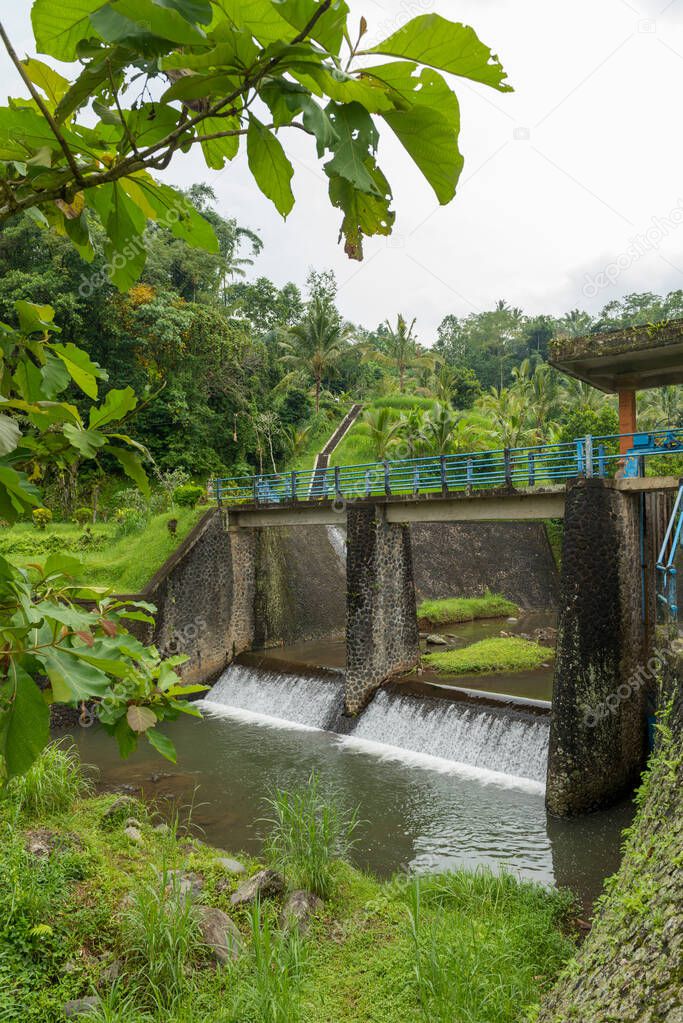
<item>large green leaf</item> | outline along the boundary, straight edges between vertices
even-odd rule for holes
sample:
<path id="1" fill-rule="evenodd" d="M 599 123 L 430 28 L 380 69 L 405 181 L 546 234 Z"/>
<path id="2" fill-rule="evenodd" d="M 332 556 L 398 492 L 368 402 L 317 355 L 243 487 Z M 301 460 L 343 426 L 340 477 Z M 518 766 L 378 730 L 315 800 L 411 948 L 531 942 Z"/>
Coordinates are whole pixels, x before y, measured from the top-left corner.
<path id="1" fill-rule="evenodd" d="M 21 775 L 27 771 L 49 740 L 49 708 L 36 684 L 22 667 L 13 662 L 10 668 L 9 676 L 0 683 L 0 754 L 4 759 L 4 772 L 7 777 Z"/>
<path id="2" fill-rule="evenodd" d="M 345 178 L 357 189 L 369 193 L 380 194 L 372 171 L 368 169 L 368 164 L 373 165 L 379 136 L 371 118 L 366 109 L 357 102 L 342 106 L 331 102 L 326 110 L 338 139 L 332 150 L 334 156 L 325 166 L 326 173 L 331 177 L 338 176 Z"/>
<path id="3" fill-rule="evenodd" d="M 55 701 L 62 703 L 75 703 L 105 695 L 110 684 L 107 675 L 96 667 L 64 648 L 48 647 L 36 653 L 37 659 L 41 662 L 50 681 Z"/>
<path id="4" fill-rule="evenodd" d="M 159 731 L 157 727 L 148 730 L 145 734 L 151 745 L 164 757 L 171 762 L 176 763 L 176 751 L 173 742 L 164 734 Z"/>
<path id="5" fill-rule="evenodd" d="M 121 465 L 124 471 L 136 484 L 143 494 L 149 496 L 150 492 L 150 485 L 140 457 L 136 452 L 123 448 L 112 445 L 107 445 L 105 450 L 116 458 Z"/>
<path id="6" fill-rule="evenodd" d="M 107 379 L 107 372 L 93 362 L 85 351 L 76 347 L 71 341 L 65 344 L 58 343 L 52 346 L 54 353 L 63 363 L 74 382 L 87 396 L 93 399 L 97 398 L 98 390 L 97 379 Z"/>
<path id="7" fill-rule="evenodd" d="M 85 458 L 92 458 L 96 456 L 98 449 L 102 448 L 106 443 L 107 439 L 105 435 L 95 430 L 90 430 L 67 423 L 63 428 L 64 435 L 72 446 L 76 448 Z"/>
<path id="8" fill-rule="evenodd" d="M 113 282 L 122 292 L 129 289 L 139 277 L 145 262 L 146 254 L 145 248 L 140 240 L 147 224 L 147 215 L 126 191 L 125 182 L 117 182 L 112 184 L 108 183 L 86 192 L 86 203 L 96 211 L 108 237 L 108 244 L 105 249 L 105 255 L 110 268 L 110 275 Z"/>
<path id="9" fill-rule="evenodd" d="M 109 423 L 118 421 L 137 406 L 137 398 L 131 386 L 121 389 L 113 389 L 108 392 L 102 405 L 97 408 L 91 408 L 89 418 L 89 425 L 91 429 L 100 429 Z"/>
<path id="10" fill-rule="evenodd" d="M 72 61 L 77 57 L 77 43 L 92 34 L 90 27 L 90 15 L 103 5 L 103 0 L 34 0 L 31 17 L 36 42 L 39 52 L 46 53 L 62 61 Z"/>
<path id="11" fill-rule="evenodd" d="M 290 183 L 293 175 L 293 169 L 279 141 L 272 132 L 251 115 L 247 135 L 247 153 L 249 167 L 259 188 L 274 204 L 283 217 L 287 216 L 293 207 L 294 199 Z"/>
<path id="12" fill-rule="evenodd" d="M 16 420 L 9 416 L 0 413 L 0 456 L 8 454 L 16 449 L 21 438 L 21 431 Z"/>
<path id="13" fill-rule="evenodd" d="M 384 83 L 400 103 L 400 108 L 382 115 L 399 139 L 434 190 L 440 203 L 445 204 L 453 198 L 464 162 L 458 146 L 460 123 L 459 103 L 456 96 L 439 73 L 429 68 L 422 68 L 420 75 L 415 75 L 416 65 L 408 62 L 395 62 L 381 66 L 364 69 L 364 73 Z"/>
<path id="14" fill-rule="evenodd" d="M 44 398 L 51 401 L 67 387 L 71 379 L 67 368 L 60 358 L 54 356 L 51 352 L 46 352 L 46 360 L 40 371 L 42 380 L 42 390 Z"/>
<path id="15" fill-rule="evenodd" d="M 501 91 L 512 91 L 512 87 L 505 81 L 506 74 L 497 56 L 482 42 L 471 27 L 450 21 L 437 14 L 424 14 L 413 19 L 385 40 L 363 53 L 376 53 L 405 58 L 444 71 L 486 84 Z"/>
<path id="16" fill-rule="evenodd" d="M 296 33 L 292 31 L 291 25 L 280 14 L 277 9 L 278 4 L 267 0 L 221 0 L 220 6 L 236 27 L 248 30 L 261 43 L 266 46 L 277 41 L 290 41 Z"/>
<path id="17" fill-rule="evenodd" d="M 219 244 L 212 226 L 184 196 L 171 187 L 156 182 L 149 176 L 138 175 L 134 180 L 149 211 L 148 215 L 153 213 L 156 219 L 170 230 L 172 234 L 192 246 L 215 254 L 219 253 Z"/>
<path id="18" fill-rule="evenodd" d="M 240 138 L 239 134 L 220 138 L 210 139 L 201 143 L 201 147 L 207 166 L 212 169 L 222 170 L 226 162 L 232 160 L 239 152 Z M 228 130 L 238 130 L 241 122 L 236 118 L 206 118 L 201 124 L 199 128 L 201 136 L 207 136 L 224 132 Z"/>
<path id="19" fill-rule="evenodd" d="M 16 470 L 11 466 L 4 464 L 0 466 L 0 518 L 14 521 L 20 515 L 25 513 L 28 507 L 35 507 L 41 504 L 40 493 L 37 488 L 29 482 L 26 474 Z"/>
<path id="20" fill-rule="evenodd" d="M 56 106 L 69 88 L 69 81 L 45 63 L 35 58 L 26 58 L 21 62 L 30 81 L 43 92 L 51 106 Z"/>
<path id="21" fill-rule="evenodd" d="M 348 14 L 348 7 L 344 0 L 334 0 L 329 9 L 317 21 L 310 36 L 317 41 L 331 53 L 338 53 L 344 37 L 344 31 Z M 280 14 L 300 33 L 309 24 L 317 9 L 321 5 L 315 0 L 273 0 L 274 5 Z"/>
<path id="22" fill-rule="evenodd" d="M 56 329 L 54 325 L 54 309 L 48 305 L 40 305 L 23 300 L 19 300 L 13 303 L 18 316 L 21 331 L 26 334 L 54 332 Z"/>
<path id="23" fill-rule="evenodd" d="M 395 220 L 395 213 L 390 209 L 391 193 L 388 183 L 379 168 L 369 159 L 365 170 L 373 177 L 377 194 L 369 194 L 358 189 L 346 178 L 335 175 L 330 180 L 329 193 L 332 204 L 342 210 L 344 214 L 341 229 L 341 233 L 345 239 L 345 251 L 350 258 L 358 260 L 363 259 L 363 238 L 367 236 L 390 234 Z"/>
<path id="24" fill-rule="evenodd" d="M 150 38 L 169 41 L 181 45 L 189 45 L 203 42 L 206 38 L 204 32 L 189 21 L 170 6 L 163 6 L 150 0 L 114 0 L 91 15 L 91 23 L 102 38 L 115 43 L 122 42 L 129 43 L 142 42 Z"/>

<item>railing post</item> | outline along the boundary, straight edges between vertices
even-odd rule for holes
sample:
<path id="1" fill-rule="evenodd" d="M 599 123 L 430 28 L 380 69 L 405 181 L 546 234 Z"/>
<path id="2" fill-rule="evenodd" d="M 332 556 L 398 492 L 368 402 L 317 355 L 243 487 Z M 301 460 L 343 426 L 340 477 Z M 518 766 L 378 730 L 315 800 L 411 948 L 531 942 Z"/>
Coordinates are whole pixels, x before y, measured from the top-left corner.
<path id="1" fill-rule="evenodd" d="M 383 463 L 384 469 L 384 474 L 385 496 L 391 496 L 390 475 L 390 471 L 389 462 L 385 460 Z"/>
<path id="2" fill-rule="evenodd" d="M 505 482 L 507 486 L 511 486 L 512 484 L 511 455 L 510 450 L 507 446 L 504 450 Z"/>
<path id="3" fill-rule="evenodd" d="M 254 503 L 257 504 L 259 503 L 259 491 L 258 487 L 259 481 L 259 477 L 254 475 L 253 485 L 253 489 Z"/>
<path id="4" fill-rule="evenodd" d="M 365 483 L 366 493 L 365 495 L 368 499 L 371 495 L 372 487 L 370 470 L 367 470 L 365 474 Z"/>
<path id="5" fill-rule="evenodd" d="M 585 436 L 585 473 L 588 478 L 592 478 L 594 473 L 593 454 L 593 439 L 591 434 Z"/>
<path id="6" fill-rule="evenodd" d="M 338 499 L 342 500 L 342 495 L 340 483 L 340 467 L 334 467 L 334 478 L 335 494 Z"/>
<path id="7" fill-rule="evenodd" d="M 416 467 L 413 474 L 413 496 L 417 496 L 419 494 L 420 486 L 420 473 L 418 468 Z"/>
<path id="8" fill-rule="evenodd" d="M 605 447 L 603 443 L 598 446 L 598 466 L 599 476 L 602 478 L 606 476 L 606 466 Z"/>
<path id="9" fill-rule="evenodd" d="M 472 486 L 474 478 L 473 465 L 473 461 L 470 457 L 467 461 L 467 467 L 466 474 L 467 486 L 470 487 Z"/>
<path id="10" fill-rule="evenodd" d="M 528 478 L 529 486 L 532 487 L 535 485 L 535 456 L 534 452 L 529 452 L 528 457 Z"/>
<path id="11" fill-rule="evenodd" d="M 584 470 L 583 443 L 584 444 L 583 440 L 577 439 L 575 442 L 576 446 L 577 466 L 577 475 L 583 474 Z"/>
<path id="12" fill-rule="evenodd" d="M 291 498 L 293 502 L 297 502 L 298 498 L 297 493 L 297 475 L 296 471 L 291 471 Z"/>
<path id="13" fill-rule="evenodd" d="M 446 456 L 442 455 L 440 457 L 440 470 L 441 484 L 442 494 L 447 497 L 448 494 L 448 488 L 445 457 Z"/>

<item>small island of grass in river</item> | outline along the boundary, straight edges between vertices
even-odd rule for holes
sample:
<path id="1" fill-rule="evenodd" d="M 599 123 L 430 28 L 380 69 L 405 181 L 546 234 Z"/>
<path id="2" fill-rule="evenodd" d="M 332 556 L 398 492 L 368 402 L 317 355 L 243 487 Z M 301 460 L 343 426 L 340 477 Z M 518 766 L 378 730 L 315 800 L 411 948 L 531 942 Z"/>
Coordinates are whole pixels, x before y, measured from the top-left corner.
<path id="1" fill-rule="evenodd" d="M 463 648 L 426 654 L 423 658 L 424 663 L 438 672 L 451 675 L 484 674 L 499 672 L 512 672 L 532 670 L 550 662 L 556 655 L 551 648 L 517 637 L 497 637 L 480 641 Z"/>
<path id="2" fill-rule="evenodd" d="M 516 604 L 502 596 L 487 591 L 482 597 L 454 598 L 422 601 L 417 610 L 418 620 L 430 625 L 441 625 L 451 623 L 463 623 L 481 619 L 489 619 L 514 616 L 520 611 Z"/>

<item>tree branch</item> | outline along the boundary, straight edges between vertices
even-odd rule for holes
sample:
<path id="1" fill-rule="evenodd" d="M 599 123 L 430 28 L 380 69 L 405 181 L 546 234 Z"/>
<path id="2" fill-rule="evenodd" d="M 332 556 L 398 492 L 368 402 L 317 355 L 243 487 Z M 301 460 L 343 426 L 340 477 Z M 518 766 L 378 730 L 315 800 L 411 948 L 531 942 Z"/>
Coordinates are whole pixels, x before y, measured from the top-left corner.
<path id="1" fill-rule="evenodd" d="M 28 76 L 11 43 L 2 23 L 0 21 L 0 36 L 13 64 L 16 68 L 34 100 L 48 123 L 51 130 L 59 144 L 70 168 L 77 182 L 82 183 L 82 175 L 77 163 L 53 116 L 44 102 Z"/>

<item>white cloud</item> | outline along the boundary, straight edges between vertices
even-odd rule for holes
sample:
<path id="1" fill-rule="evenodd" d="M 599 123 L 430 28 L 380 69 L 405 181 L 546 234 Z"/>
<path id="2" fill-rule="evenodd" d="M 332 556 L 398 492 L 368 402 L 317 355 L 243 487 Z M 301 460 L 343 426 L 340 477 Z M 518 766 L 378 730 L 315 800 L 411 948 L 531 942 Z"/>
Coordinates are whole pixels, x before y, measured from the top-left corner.
<path id="1" fill-rule="evenodd" d="M 372 325 L 401 311 L 418 317 L 419 334 L 428 343 L 443 315 L 489 307 L 501 296 L 531 312 L 561 312 L 573 305 L 598 310 L 606 301 L 633 290 L 666 290 L 683 284 L 683 230 L 673 231 L 590 301 L 582 292 L 586 274 L 595 275 L 627 249 L 629 240 L 676 206 L 683 191 L 683 147 L 675 105 L 683 76 L 683 30 L 680 0 L 665 6 L 668 0 L 579 0 L 561 4 L 538 0 L 436 0 L 350 0 L 354 19 L 365 13 L 372 31 L 427 8 L 472 25 L 500 57 L 517 91 L 505 95 L 465 82 L 455 82 L 462 108 L 461 147 L 467 161 L 458 194 L 451 205 L 442 209 L 390 131 L 384 130 L 380 154 L 393 185 L 398 216 L 394 239 L 367 240 L 365 264 L 349 263 L 337 243 L 338 215 L 328 204 L 325 179 L 316 164 L 313 146 L 297 134 L 285 142 L 295 162 L 297 206 L 285 224 L 257 191 L 241 158 L 222 174 L 208 171 L 197 157 L 182 157 L 167 173 L 167 179 L 183 185 L 200 178 L 215 185 L 222 211 L 261 231 L 267 245 L 254 270 L 281 283 L 291 279 L 303 285 L 309 266 L 334 267 L 341 285 L 340 304 L 348 318 Z M 31 49 L 28 11 L 2 14 L 21 51 Z M 6 60 L 3 66 L 3 91 L 17 91 Z"/>

